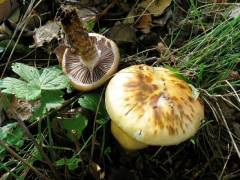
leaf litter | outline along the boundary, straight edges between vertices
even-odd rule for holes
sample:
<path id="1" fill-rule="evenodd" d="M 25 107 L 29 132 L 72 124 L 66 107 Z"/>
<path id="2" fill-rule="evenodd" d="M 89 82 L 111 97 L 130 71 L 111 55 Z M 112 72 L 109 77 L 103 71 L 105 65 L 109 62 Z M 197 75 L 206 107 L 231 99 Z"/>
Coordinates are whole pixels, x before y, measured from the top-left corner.
<path id="1" fill-rule="evenodd" d="M 54 17 L 60 4 L 51 1 L 52 9 L 48 8 L 42 12 L 48 14 L 47 20 L 43 20 L 40 27 L 33 25 L 35 32 L 34 37 L 24 36 L 26 38 L 14 39 L 12 48 L 5 48 L 6 44 L 1 44 L 2 40 L 0 35 L 0 45 L 3 55 L 0 60 L 0 64 L 4 64 L 10 52 L 4 49 L 11 49 L 15 46 L 24 46 L 12 53 L 10 61 L 16 60 L 21 62 L 12 65 L 12 72 L 9 65 L 4 78 L 0 80 L 0 115 L 2 139 L 24 158 L 36 149 L 32 141 L 27 140 L 21 128 L 13 121 L 17 118 L 23 120 L 31 132 L 51 158 L 52 164 L 63 178 L 92 179 L 160 179 L 173 179 L 177 177 L 185 179 L 216 179 L 238 177 L 239 164 L 235 161 L 238 153 L 239 141 L 239 124 L 238 120 L 240 103 L 239 98 L 239 45 L 237 39 L 240 29 L 237 24 L 239 15 L 239 5 L 229 1 L 184 1 L 144 0 L 135 2 L 129 1 L 117 1 L 113 3 L 106 1 L 87 1 L 82 2 L 66 1 L 66 3 L 79 9 L 79 16 L 84 20 L 86 28 L 90 31 L 106 33 L 109 37 L 117 42 L 121 49 L 122 61 L 119 68 L 127 67 L 132 64 L 139 64 L 144 63 L 155 66 L 167 66 L 177 75 L 197 87 L 193 92 L 194 97 L 201 96 L 205 104 L 206 116 L 199 133 L 190 140 L 177 146 L 165 147 L 151 147 L 138 153 L 124 152 L 113 138 L 109 128 L 109 120 L 101 94 L 104 90 L 104 86 L 95 92 L 85 93 L 72 91 L 67 79 L 56 65 L 60 63 L 66 46 L 58 46 L 57 41 L 64 43 L 59 25 L 54 22 Z M 0 165 L 0 170 L 6 177 L 20 176 L 23 172 L 27 178 L 36 178 L 35 173 L 27 170 L 23 162 L 8 164 L 9 156 L 3 155 L 2 162 L 6 165 L 4 169 Z M 47 166 L 33 156 L 30 160 L 38 169 L 52 179 L 53 175 Z M 28 50 L 30 46 L 35 52 L 26 56 L 24 49 Z M 6 33 L 8 41 L 14 32 L 14 28 Z M 20 1 L 22 6 L 34 5 L 26 1 Z M 45 7 L 45 3 L 36 4 L 32 8 Z M 40 9 L 34 12 L 37 18 L 41 16 Z M 8 133 L 13 132 L 19 135 L 16 139 Z M 12 99 L 11 103 L 3 104 L 6 99 Z M 9 153 L 1 147 L 3 154 Z M 18 115 L 14 118 L 13 113 L 17 111 Z M 59 125 L 54 124 L 57 118 Z M 57 56 L 53 55 L 54 48 Z M 234 8 L 228 8 L 231 4 Z M 11 170 L 12 174 L 8 174 Z"/>

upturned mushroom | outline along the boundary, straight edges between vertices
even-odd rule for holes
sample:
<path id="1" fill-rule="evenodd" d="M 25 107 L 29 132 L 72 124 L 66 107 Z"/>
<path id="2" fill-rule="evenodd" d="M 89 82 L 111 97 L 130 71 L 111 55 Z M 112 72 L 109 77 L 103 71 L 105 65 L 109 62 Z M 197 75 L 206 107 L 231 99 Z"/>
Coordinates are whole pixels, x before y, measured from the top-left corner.
<path id="1" fill-rule="evenodd" d="M 61 22 L 67 40 L 68 46 L 64 52 L 62 58 L 61 64 L 64 72 L 69 78 L 75 88 L 82 91 L 87 91 L 95 89 L 102 85 L 106 81 L 116 72 L 119 63 L 120 57 L 118 48 L 116 44 L 111 40 L 102 35 L 95 33 L 87 33 L 83 26 L 83 25 L 75 10 L 71 8 L 65 8 L 60 14 L 58 18 Z"/>
<path id="2" fill-rule="evenodd" d="M 118 72 L 110 81 L 107 87 L 105 97 L 106 108 L 111 120 L 111 130 L 113 135 L 116 139 L 125 149 L 132 150 L 142 149 L 150 145 L 164 146 L 171 145 L 176 145 L 188 139 L 194 135 L 200 127 L 201 121 L 204 117 L 204 108 L 202 103 L 199 98 L 193 96 L 192 88 L 184 81 L 178 78 L 174 73 L 167 69 L 162 67 L 153 67 L 145 65 L 134 65 Z"/>

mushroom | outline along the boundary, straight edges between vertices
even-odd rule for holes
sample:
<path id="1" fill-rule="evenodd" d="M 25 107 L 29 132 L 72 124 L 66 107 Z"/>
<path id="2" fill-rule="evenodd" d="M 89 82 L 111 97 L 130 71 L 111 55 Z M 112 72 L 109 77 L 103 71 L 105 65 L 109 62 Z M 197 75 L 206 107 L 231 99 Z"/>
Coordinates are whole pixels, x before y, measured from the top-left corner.
<path id="1" fill-rule="evenodd" d="M 10 16 L 8 15 L 12 15 L 11 14 L 18 6 L 19 5 L 17 0 L 0 0 L 0 24 Z"/>
<path id="2" fill-rule="evenodd" d="M 116 72 L 119 62 L 120 58 L 119 51 L 117 46 L 112 40 L 108 39 L 104 36 L 96 33 L 87 33 L 75 10 L 70 8 L 63 10 L 60 15 L 60 20 L 62 24 L 69 47 L 65 50 L 63 55 L 62 62 L 62 67 L 64 72 L 69 78 L 75 88 L 82 91 L 87 91 L 95 89 L 102 85 L 106 81 L 110 78 L 112 74 Z"/>
<path id="3" fill-rule="evenodd" d="M 204 117 L 204 108 L 202 103 L 198 97 L 194 97 L 191 86 L 187 83 L 177 77 L 174 73 L 167 69 L 162 67 L 153 67 L 145 65 L 134 65 L 118 72 L 110 81 L 106 89 L 105 100 L 106 108 L 111 120 L 111 130 L 113 135 L 117 140 L 125 149 L 132 150 L 141 149 L 150 145 L 159 145 L 163 146 L 172 145 L 176 145 L 188 139 L 194 135 L 200 127 L 201 121 Z"/>

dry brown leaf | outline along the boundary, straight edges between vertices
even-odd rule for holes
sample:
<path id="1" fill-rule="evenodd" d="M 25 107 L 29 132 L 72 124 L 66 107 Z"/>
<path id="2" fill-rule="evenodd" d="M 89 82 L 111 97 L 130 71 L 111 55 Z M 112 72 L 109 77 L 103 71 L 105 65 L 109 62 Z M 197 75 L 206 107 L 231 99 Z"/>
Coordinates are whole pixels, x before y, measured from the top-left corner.
<path id="1" fill-rule="evenodd" d="M 26 120 L 30 119 L 30 118 L 32 115 L 32 107 L 33 107 L 31 103 L 28 101 L 18 99 L 14 97 L 6 113 L 8 117 L 8 118 L 13 119 L 19 119 L 23 121 Z"/>
<path id="2" fill-rule="evenodd" d="M 148 32 L 149 34 L 152 23 L 152 18 L 150 14 L 146 14 L 148 15 L 143 15 L 139 20 L 136 25 L 136 28 L 140 29 L 142 31 L 147 34 Z"/>
<path id="3" fill-rule="evenodd" d="M 60 30 L 60 26 L 55 22 L 48 22 L 48 23 L 44 25 L 39 28 L 38 27 L 35 31 L 34 39 L 36 48 L 37 47 L 39 47 L 43 46 L 44 43 L 48 43 L 52 41 L 53 39 L 58 37 Z"/>
<path id="4" fill-rule="evenodd" d="M 173 14 L 172 10 L 168 10 L 164 15 L 153 19 L 153 23 L 152 21 L 153 27 L 158 27 L 156 26 L 160 27 L 164 27 L 172 16 L 173 16 Z"/>
<path id="5" fill-rule="evenodd" d="M 91 162 L 90 165 L 90 169 L 89 169 L 91 174 L 96 178 L 94 179 L 99 179 L 100 180 L 105 179 L 105 173 L 97 163 L 93 162 Z"/>
<path id="6" fill-rule="evenodd" d="M 141 9 L 141 8 L 145 10 L 142 12 L 147 11 L 154 16 L 158 16 L 162 14 L 166 8 L 170 5 L 172 0 L 144 0 L 137 5 L 137 9 Z"/>
<path id="7" fill-rule="evenodd" d="M 87 22 L 91 20 L 95 20 L 97 15 L 97 10 L 95 9 L 83 8 L 79 8 L 81 9 L 76 9 L 76 11 L 79 17 L 83 22 Z"/>
<path id="8" fill-rule="evenodd" d="M 135 18 L 137 14 L 136 13 L 133 8 L 128 14 L 126 18 L 121 22 L 124 24 L 133 24 L 135 22 Z"/>
<path id="9" fill-rule="evenodd" d="M 166 46 L 161 42 L 156 46 L 156 50 L 159 52 L 160 52 L 161 57 L 161 61 L 169 61 L 174 64 L 176 63 L 176 57 L 175 57 L 173 52 Z"/>
<path id="10" fill-rule="evenodd" d="M 109 34 L 109 38 L 117 42 L 123 42 L 132 43 L 136 43 L 136 38 L 137 40 L 136 36 L 135 31 L 131 24 L 116 24 L 118 25 L 114 25 L 110 30 Z"/>
<path id="11" fill-rule="evenodd" d="M 64 43 L 65 42 L 61 41 L 58 46 L 58 47 L 54 49 L 54 52 L 56 55 L 60 65 L 61 67 L 63 56 L 63 55 L 67 47 Z"/>
<path id="12" fill-rule="evenodd" d="M 0 41 L 2 39 L 7 39 L 7 38 L 12 36 L 13 32 L 13 30 L 12 29 L 8 29 L 10 28 L 3 22 L 0 26 L 0 36 L 5 37 L 3 38 L 0 37 Z M 10 23 L 12 24 L 10 25 L 15 24 L 18 22 L 20 15 L 20 8 L 17 8 L 8 19 L 9 23 Z"/>

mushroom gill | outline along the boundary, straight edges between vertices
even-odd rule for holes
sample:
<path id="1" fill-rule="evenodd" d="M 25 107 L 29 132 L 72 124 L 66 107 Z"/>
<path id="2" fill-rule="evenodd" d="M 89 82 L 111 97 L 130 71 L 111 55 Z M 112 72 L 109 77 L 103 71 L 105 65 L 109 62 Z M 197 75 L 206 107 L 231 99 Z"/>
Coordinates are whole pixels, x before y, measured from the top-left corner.
<path id="1" fill-rule="evenodd" d="M 65 63 L 66 74 L 67 73 L 71 79 L 75 79 L 75 81 L 77 81 L 82 84 L 91 84 L 99 80 L 106 74 L 113 64 L 114 56 L 113 52 L 111 48 L 111 44 L 104 37 L 97 39 L 96 37 L 92 37 L 96 43 L 97 48 L 100 55 L 98 56 L 99 58 L 93 69 L 94 70 L 91 70 L 86 66 L 82 60 L 81 56 L 78 55 L 74 53 L 72 53 L 70 49 L 67 49 L 64 55 L 67 60 Z"/>

